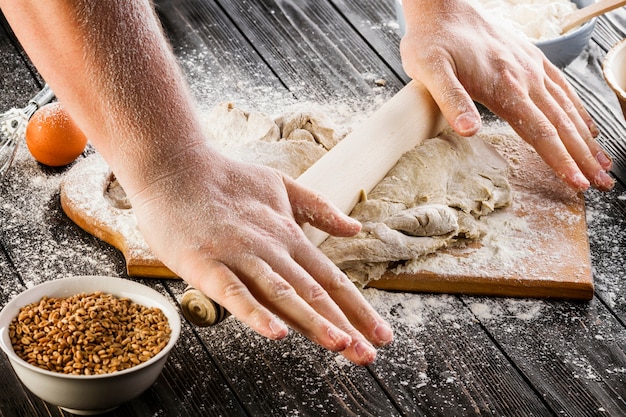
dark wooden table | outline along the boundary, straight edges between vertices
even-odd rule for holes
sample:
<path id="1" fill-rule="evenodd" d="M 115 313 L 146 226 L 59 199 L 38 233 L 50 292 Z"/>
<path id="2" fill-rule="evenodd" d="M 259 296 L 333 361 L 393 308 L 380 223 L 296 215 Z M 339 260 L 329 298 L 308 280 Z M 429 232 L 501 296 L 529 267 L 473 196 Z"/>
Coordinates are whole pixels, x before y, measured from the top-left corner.
<path id="1" fill-rule="evenodd" d="M 586 193 L 588 227 L 596 289 L 593 301 L 579 302 L 394 293 L 366 290 L 367 297 L 393 324 L 397 340 L 381 351 L 376 363 L 360 368 L 294 334 L 280 342 L 266 341 L 233 319 L 213 328 L 198 328 L 184 322 L 182 335 L 157 383 L 140 397 L 114 411 L 110 416 L 202 416 L 206 415 L 303 416 L 335 415 L 412 416 L 418 415 L 577 416 L 626 416 L 626 189 L 626 127 L 616 100 L 600 76 L 602 56 L 626 34 L 626 11 L 622 9 L 599 19 L 589 48 L 565 71 L 602 129 L 601 141 L 615 158 L 616 190 L 606 194 L 593 191 Z M 208 106 L 227 99 L 247 108 L 271 112 L 293 103 L 312 103 L 354 110 L 373 108 L 386 100 L 408 81 L 402 70 L 398 50 L 399 39 L 391 0 L 292 0 L 161 0 L 157 8 L 200 104 Z M 76 227 L 62 212 L 59 201 L 59 184 L 68 169 L 47 169 L 31 161 L 23 146 L 12 169 L 0 184 L 0 301 L 2 305 L 24 288 L 68 275 L 109 275 L 126 277 L 121 253 Z M 42 81 L 23 53 L 3 18 L 0 23 L 0 110 L 23 104 L 40 88 Z M 19 383 L 4 355 L 0 359 L 0 413 L 3 417 L 68 415 L 31 394 Z M 185 287 L 181 281 L 143 280 L 176 302 Z"/>

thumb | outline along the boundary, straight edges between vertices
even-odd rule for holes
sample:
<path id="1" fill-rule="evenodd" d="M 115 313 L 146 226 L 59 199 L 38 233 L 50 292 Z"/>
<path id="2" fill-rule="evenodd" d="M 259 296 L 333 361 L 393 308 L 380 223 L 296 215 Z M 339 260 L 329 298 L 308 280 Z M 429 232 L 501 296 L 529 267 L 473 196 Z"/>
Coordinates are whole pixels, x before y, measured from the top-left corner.
<path id="1" fill-rule="evenodd" d="M 462 136 L 471 136 L 477 133 L 481 128 L 481 120 L 480 115 L 472 99 L 460 82 L 454 77 L 450 77 L 438 86 L 426 86 L 446 119 L 455 132 Z"/>
<path id="2" fill-rule="evenodd" d="M 323 196 L 285 176 L 284 181 L 296 222 L 301 225 L 308 222 L 312 226 L 325 232 L 335 236 L 342 236 L 346 237 L 355 235 L 360 231 L 361 225 L 358 221 L 350 217 L 337 208 L 333 203 Z"/>

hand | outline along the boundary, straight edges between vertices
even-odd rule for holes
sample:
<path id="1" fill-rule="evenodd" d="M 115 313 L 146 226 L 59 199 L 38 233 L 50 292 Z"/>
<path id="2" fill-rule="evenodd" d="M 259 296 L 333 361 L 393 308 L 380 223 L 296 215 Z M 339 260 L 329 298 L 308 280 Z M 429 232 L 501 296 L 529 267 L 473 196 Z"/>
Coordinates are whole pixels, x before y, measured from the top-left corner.
<path id="1" fill-rule="evenodd" d="M 483 19 L 473 8 L 462 0 L 439 1 L 405 0 L 404 4 L 407 32 L 401 42 L 401 53 L 405 70 L 410 77 L 423 83 L 431 93 L 451 126 L 459 134 L 469 136 L 477 133 L 481 126 L 480 117 L 473 100 L 481 103 L 509 123 L 522 138 L 533 146 L 546 163 L 573 188 L 584 191 L 590 184 L 601 190 L 610 190 L 615 182 L 606 172 L 611 168 L 611 160 L 594 138 L 599 132 L 583 104 L 561 72 L 549 62 L 537 47 L 503 27 L 496 28 Z"/>
<path id="2" fill-rule="evenodd" d="M 341 351 L 346 358 L 358 364 L 368 364 L 375 359 L 375 349 L 366 339 L 377 345 L 389 343 L 392 338 L 391 330 L 366 301 L 352 282 L 329 260 L 307 240 L 298 224 L 307 222 L 333 235 L 350 236 L 360 231 L 360 224 L 336 209 L 324 199 L 273 169 L 228 160 L 207 148 L 195 152 L 179 170 L 154 182 L 130 198 L 140 224 L 141 231 L 159 259 L 193 286 L 208 295 L 257 332 L 271 339 L 284 338 L 288 331 L 284 322 L 318 344 L 333 351 Z"/>

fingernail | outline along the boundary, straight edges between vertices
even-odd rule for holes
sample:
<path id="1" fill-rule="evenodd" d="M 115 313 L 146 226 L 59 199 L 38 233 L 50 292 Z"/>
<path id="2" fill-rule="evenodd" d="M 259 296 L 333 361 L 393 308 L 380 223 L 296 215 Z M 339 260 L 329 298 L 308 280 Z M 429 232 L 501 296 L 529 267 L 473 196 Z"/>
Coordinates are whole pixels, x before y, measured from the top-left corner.
<path id="1" fill-rule="evenodd" d="M 375 327 L 374 333 L 380 345 L 386 345 L 390 343 L 393 339 L 393 332 L 390 326 L 386 323 L 380 323 Z"/>
<path id="2" fill-rule="evenodd" d="M 587 179 L 581 172 L 575 174 L 572 178 L 572 182 L 574 185 L 576 189 L 583 191 L 588 189 L 590 185 L 590 183 Z"/>
<path id="3" fill-rule="evenodd" d="M 461 113 L 455 120 L 454 123 L 454 127 L 457 132 L 463 135 L 470 135 L 475 134 L 479 130 L 481 125 L 481 121 L 479 116 L 472 112 Z"/>
<path id="4" fill-rule="evenodd" d="M 601 189 L 606 190 L 613 188 L 615 181 L 611 176 L 604 171 L 600 171 L 596 176 L 594 180 L 595 184 Z"/>
<path id="5" fill-rule="evenodd" d="M 612 164 L 612 159 L 603 151 L 601 151 L 596 154 L 596 159 L 598 162 L 603 168 L 603 169 L 608 170 L 611 168 Z"/>
<path id="6" fill-rule="evenodd" d="M 274 317 L 269 323 L 269 327 L 272 333 L 272 337 L 275 339 L 280 339 L 286 336 L 288 332 L 288 328 L 287 327 L 283 321 L 276 317 Z"/>
<path id="7" fill-rule="evenodd" d="M 376 351 L 373 346 L 368 343 L 363 341 L 360 341 L 355 344 L 354 349 L 359 358 L 361 358 L 362 363 L 369 363 L 373 362 L 376 356 Z"/>
<path id="8" fill-rule="evenodd" d="M 351 337 L 343 332 L 339 332 L 332 328 L 328 328 L 327 334 L 333 343 L 333 349 L 331 350 L 338 351 L 342 351 L 346 349 L 350 345 L 351 341 Z"/>
<path id="9" fill-rule="evenodd" d="M 597 126 L 593 121 L 589 121 L 588 124 L 588 128 L 591 134 L 594 138 L 598 136 L 600 133 L 599 129 Z"/>

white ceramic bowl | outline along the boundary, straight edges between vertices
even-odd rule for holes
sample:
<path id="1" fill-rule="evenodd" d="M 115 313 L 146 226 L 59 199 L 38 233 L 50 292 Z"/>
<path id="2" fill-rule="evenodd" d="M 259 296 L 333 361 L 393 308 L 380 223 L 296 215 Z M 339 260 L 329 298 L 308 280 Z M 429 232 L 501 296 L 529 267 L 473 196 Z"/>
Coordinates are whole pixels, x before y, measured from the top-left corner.
<path id="1" fill-rule="evenodd" d="M 553 64 L 559 68 L 563 68 L 570 64 L 585 48 L 588 44 L 595 26 L 597 18 L 593 18 L 580 26 L 561 36 L 551 39 L 537 42 L 536 45 Z M 580 8 L 587 6 L 595 2 L 595 0 L 571 0 Z"/>
<path id="2" fill-rule="evenodd" d="M 159 375 L 172 348 L 180 335 L 181 324 L 178 312 L 166 297 L 146 286 L 130 280 L 103 276 L 78 276 L 46 282 L 26 290 L 10 301 L 0 312 L 0 346 L 7 356 L 14 370 L 24 385 L 37 396 L 70 412 L 81 415 L 91 415 L 107 412 L 138 396 L 152 385 Z M 141 305 L 160 308 L 167 317 L 171 330 L 170 341 L 159 353 L 146 362 L 124 370 L 102 375 L 69 375 L 45 370 L 30 364 L 18 357 L 14 351 L 8 333 L 9 324 L 18 313 L 21 307 L 40 300 L 44 296 L 62 297 L 98 291 L 121 297 L 126 297 Z"/>
<path id="3" fill-rule="evenodd" d="M 625 118 L 626 118 L 626 39 L 613 46 L 606 56 L 603 63 L 603 72 L 607 83 L 617 96 Z"/>
<path id="4" fill-rule="evenodd" d="M 579 27 L 563 35 L 556 38 L 536 42 L 535 44 L 554 65 L 560 68 L 564 68 L 576 58 L 582 52 L 589 42 L 597 19 L 593 18 Z M 402 6 L 402 0 L 395 0 L 395 8 L 401 35 L 405 33 L 406 29 Z M 595 2 L 595 0 L 571 0 L 580 8 L 586 6 Z"/>

